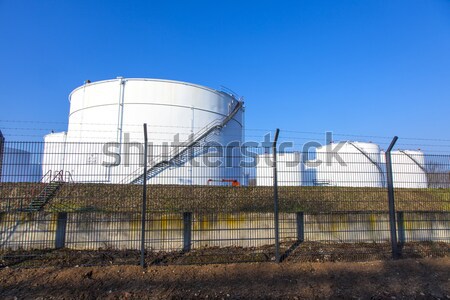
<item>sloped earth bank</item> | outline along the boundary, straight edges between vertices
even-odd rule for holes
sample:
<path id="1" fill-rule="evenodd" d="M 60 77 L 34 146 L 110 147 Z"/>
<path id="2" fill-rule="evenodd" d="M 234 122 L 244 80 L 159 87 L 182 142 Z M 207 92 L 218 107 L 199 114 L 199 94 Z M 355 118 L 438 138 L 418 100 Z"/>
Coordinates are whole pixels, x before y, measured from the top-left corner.
<path id="1" fill-rule="evenodd" d="M 308 299 L 318 298 L 363 299 L 450 299 L 450 257 L 438 258 L 409 259 L 363 262 L 294 262 L 286 261 L 280 264 L 270 262 L 211 265 L 185 265 L 153 266 L 143 269 L 138 266 L 108 266 L 60 268 L 56 267 L 36 268 L 0 268 L 0 299 L 93 299 L 97 298 L 116 299 L 184 299 L 195 298 L 244 299 L 253 298 Z"/>

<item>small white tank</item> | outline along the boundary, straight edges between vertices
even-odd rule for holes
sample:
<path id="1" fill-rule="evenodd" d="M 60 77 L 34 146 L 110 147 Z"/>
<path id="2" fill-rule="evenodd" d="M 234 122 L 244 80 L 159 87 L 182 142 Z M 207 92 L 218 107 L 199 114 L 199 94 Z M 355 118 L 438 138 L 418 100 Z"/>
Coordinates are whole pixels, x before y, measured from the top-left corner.
<path id="1" fill-rule="evenodd" d="M 316 159 L 314 162 L 316 166 L 316 178 L 314 181 L 314 185 L 329 186 L 367 187 L 383 187 L 383 172 L 380 166 L 380 150 L 378 145 L 371 143 L 354 142 L 346 141 L 347 142 L 333 143 L 316 149 Z"/>
<path id="2" fill-rule="evenodd" d="M 277 177 L 279 186 L 302 186 L 302 173 L 301 154 L 298 152 L 293 152 L 291 153 L 277 153 Z M 262 154 L 258 156 L 258 160 L 256 168 L 256 184 L 259 186 L 273 186 L 273 154 Z"/>
<path id="3" fill-rule="evenodd" d="M 394 188 L 427 188 L 428 184 L 426 172 L 425 167 L 425 160 L 424 153 L 419 150 L 397 150 L 391 152 L 392 167 Z"/>
<path id="4" fill-rule="evenodd" d="M 67 136 L 66 132 L 60 132 L 58 133 L 52 133 L 45 136 L 44 150 L 44 154 L 47 153 L 47 155 L 43 155 L 42 162 L 42 171 L 44 175 L 52 173 L 59 172 L 64 169 L 65 156 L 66 152 L 66 142 Z M 51 176 L 46 176 L 41 179 L 45 182 L 49 181 Z"/>

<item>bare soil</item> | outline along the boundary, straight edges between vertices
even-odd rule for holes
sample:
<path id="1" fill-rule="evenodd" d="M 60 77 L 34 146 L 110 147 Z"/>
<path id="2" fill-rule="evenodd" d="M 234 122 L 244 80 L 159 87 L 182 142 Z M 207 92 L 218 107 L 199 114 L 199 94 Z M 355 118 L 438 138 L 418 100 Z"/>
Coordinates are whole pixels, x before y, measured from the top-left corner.
<path id="1" fill-rule="evenodd" d="M 48 249 L 46 250 L 32 250 L 0 251 L 0 267 L 24 268 L 47 267 L 67 268 L 79 266 L 137 265 L 140 261 L 140 250 L 119 250 L 109 249 L 87 250 L 59 249 Z M 301 262 L 350 262 L 384 260 L 392 259 L 392 255 L 390 243 L 330 243 L 308 242 L 296 243 L 283 241 L 280 245 L 280 258 L 282 262 L 296 263 Z M 145 255 L 145 264 L 149 266 L 158 265 L 208 264 L 221 263 L 266 262 L 275 262 L 275 248 L 273 244 L 259 247 L 207 247 L 196 249 L 186 252 L 181 251 L 159 252 L 147 251 Z M 450 244 L 442 242 L 410 242 L 400 246 L 400 258 L 413 258 L 450 257 Z"/>
<path id="2" fill-rule="evenodd" d="M 5 299 L 145 299 L 188 299 L 192 298 L 245 299 L 265 298 L 302 299 L 326 298 L 341 299 L 450 299 L 450 257 L 437 258 L 407 259 L 364 262 L 298 262 L 286 261 L 280 264 L 270 262 L 211 265 L 185 265 L 153 266 L 143 269 L 138 266 L 108 266 L 86 267 L 4 268 L 0 269 L 0 298 Z"/>

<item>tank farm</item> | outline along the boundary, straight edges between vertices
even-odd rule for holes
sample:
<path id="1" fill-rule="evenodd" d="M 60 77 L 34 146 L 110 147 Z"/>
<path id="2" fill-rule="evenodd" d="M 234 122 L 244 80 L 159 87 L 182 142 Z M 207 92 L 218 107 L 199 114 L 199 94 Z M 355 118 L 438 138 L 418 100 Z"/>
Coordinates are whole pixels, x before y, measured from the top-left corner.
<path id="1" fill-rule="evenodd" d="M 67 249 L 75 251 L 121 250 L 145 253 L 147 262 L 167 260 L 170 255 L 177 262 L 201 262 L 249 260 L 281 260 L 296 252 L 303 259 L 341 259 L 360 255 L 387 256 L 416 251 L 413 245 L 425 242 L 447 255 L 450 236 L 449 156 L 430 156 L 422 150 L 394 148 L 394 140 L 390 148 L 382 150 L 378 144 L 367 141 L 341 140 L 318 146 L 308 152 L 277 150 L 276 137 L 272 135 L 270 144 L 263 145 L 245 130 L 245 109 L 243 99 L 230 90 L 218 90 L 191 83 L 159 79 L 118 77 L 110 80 L 85 83 L 71 92 L 67 131 L 46 134 L 42 143 L 24 144 L 23 149 L 3 139 L 1 143 L 0 222 L 0 253 L 4 262 L 7 257 L 18 257 L 17 253 L 32 253 L 52 249 Z"/>

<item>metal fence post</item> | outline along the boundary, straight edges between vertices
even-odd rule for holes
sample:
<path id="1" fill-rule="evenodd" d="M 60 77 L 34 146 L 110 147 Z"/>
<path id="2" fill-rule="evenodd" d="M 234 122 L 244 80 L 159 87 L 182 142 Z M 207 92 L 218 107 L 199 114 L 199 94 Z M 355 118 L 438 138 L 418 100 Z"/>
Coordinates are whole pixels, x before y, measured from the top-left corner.
<path id="1" fill-rule="evenodd" d="M 145 267 L 145 232 L 146 214 L 147 184 L 147 156 L 148 146 L 147 129 L 147 125 L 145 122 L 143 126 L 144 128 L 144 159 L 143 186 L 142 206 L 141 219 L 141 248 L 140 263 L 141 267 Z"/>
<path id="2" fill-rule="evenodd" d="M 297 242 L 304 242 L 304 213 L 302 212 L 297 212 L 296 215 L 297 234 Z"/>
<path id="3" fill-rule="evenodd" d="M 392 252 L 392 258 L 397 259 L 399 255 L 398 250 L 397 234 L 396 227 L 395 204 L 394 192 L 393 179 L 392 166 L 391 155 L 391 151 L 399 137 L 395 136 L 391 142 L 385 154 L 386 165 L 387 179 L 388 196 L 389 212 L 390 232 Z"/>
<path id="4" fill-rule="evenodd" d="M 57 220 L 55 236 L 55 248 L 57 249 L 64 248 L 65 246 L 66 229 L 67 225 L 67 212 L 59 212 L 57 215 Z"/>
<path id="5" fill-rule="evenodd" d="M 192 213 L 190 212 L 184 212 L 183 215 L 183 252 L 187 252 L 191 250 L 192 229 Z"/>
<path id="6" fill-rule="evenodd" d="M 406 240 L 405 225 L 404 216 L 404 212 L 402 211 L 398 211 L 397 214 L 398 235 L 398 239 L 400 247 L 400 252 Z"/>
<path id="7" fill-rule="evenodd" d="M 275 134 L 274 140 L 272 145 L 273 159 L 273 177 L 274 199 L 274 227 L 275 233 L 274 231 L 275 241 L 275 258 L 276 262 L 280 262 L 280 256 L 279 233 L 279 215 L 278 194 L 278 190 L 277 167 L 277 142 L 280 130 L 277 127 Z"/>

